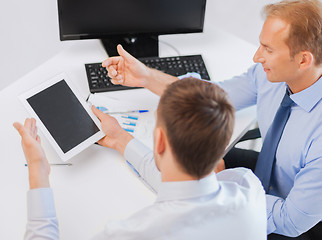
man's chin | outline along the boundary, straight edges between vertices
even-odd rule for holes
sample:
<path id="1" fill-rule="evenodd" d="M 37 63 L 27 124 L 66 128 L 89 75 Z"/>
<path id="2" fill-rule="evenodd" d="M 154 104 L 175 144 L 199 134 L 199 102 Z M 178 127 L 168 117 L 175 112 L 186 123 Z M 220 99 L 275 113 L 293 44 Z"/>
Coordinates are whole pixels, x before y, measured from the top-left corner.
<path id="1" fill-rule="evenodd" d="M 272 77 L 273 76 L 269 73 L 266 73 L 266 77 L 268 81 L 273 83 L 276 82 L 280 82 L 282 81 L 278 81 L 276 78 Z"/>
<path id="2" fill-rule="evenodd" d="M 272 78 L 268 78 L 267 76 L 267 80 L 272 83 L 280 83 L 284 81 L 279 81 L 279 80 Z"/>

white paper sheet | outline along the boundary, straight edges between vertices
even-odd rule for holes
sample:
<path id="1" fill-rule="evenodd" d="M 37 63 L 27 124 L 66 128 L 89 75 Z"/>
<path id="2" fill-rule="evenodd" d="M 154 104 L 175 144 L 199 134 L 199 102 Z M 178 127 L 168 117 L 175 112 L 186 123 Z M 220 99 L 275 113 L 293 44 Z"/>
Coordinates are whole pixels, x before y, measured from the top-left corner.
<path id="1" fill-rule="evenodd" d="M 111 116 L 115 117 L 123 128 L 146 145 L 152 149 L 153 147 L 153 131 L 155 124 L 155 118 L 154 113 L 155 109 L 143 109 L 145 110 L 149 110 L 149 112 L 141 113 L 133 113 L 115 114 L 111 114 Z M 97 94 L 89 94 L 88 102 L 96 106 L 96 107 L 104 112 L 123 112 L 142 109 L 139 105 L 134 102 L 129 102 L 122 100 L 123 101 L 118 100 L 108 97 Z"/>

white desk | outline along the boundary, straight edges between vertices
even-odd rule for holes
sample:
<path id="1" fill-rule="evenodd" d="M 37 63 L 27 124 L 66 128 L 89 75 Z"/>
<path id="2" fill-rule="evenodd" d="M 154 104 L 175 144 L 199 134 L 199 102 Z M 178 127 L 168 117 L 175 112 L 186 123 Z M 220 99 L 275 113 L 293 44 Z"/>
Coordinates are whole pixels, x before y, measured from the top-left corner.
<path id="1" fill-rule="evenodd" d="M 123 157 L 113 150 L 93 145 L 69 161 L 74 165 L 69 167 L 55 166 L 51 167 L 51 185 L 55 193 L 56 208 L 60 226 L 61 239 L 87 239 L 110 219 L 123 218 L 152 203 L 156 197 L 136 177 L 124 162 Z M 0 92 L 0 107 L 1 111 L 0 140 L 1 153 L 0 168 L 0 188 L 1 192 L 0 207 L 0 239 L 21 239 L 25 230 L 26 218 L 26 192 L 28 188 L 28 174 L 22 150 L 20 144 L 20 137 L 11 125 L 15 121 L 23 122 L 28 115 L 26 111 L 18 100 L 17 96 L 29 89 L 54 76 L 61 72 L 66 72 L 77 85 L 85 98 L 89 94 L 84 64 L 103 60 L 107 57 L 100 43 L 94 39 L 89 41 L 76 41 L 72 47 L 54 57 L 5 89 Z M 255 47 L 231 35 L 217 31 L 208 27 L 203 34 L 163 36 L 159 38 L 176 47 L 182 55 L 195 54 L 202 54 L 212 79 L 216 81 L 229 78 L 246 70 L 252 63 L 252 56 L 255 51 Z M 152 106 L 157 104 L 158 97 L 143 89 L 108 93 L 106 94 L 139 102 L 144 106 Z M 237 113 L 237 127 L 234 135 L 234 139 L 253 122 L 255 114 L 254 108 Z M 50 162 L 61 162 L 44 137 L 42 143 L 48 158 Z M 176 55 L 174 51 L 166 45 L 160 43 L 160 56 Z M 17 67 L 21 64 L 17 61 Z"/>

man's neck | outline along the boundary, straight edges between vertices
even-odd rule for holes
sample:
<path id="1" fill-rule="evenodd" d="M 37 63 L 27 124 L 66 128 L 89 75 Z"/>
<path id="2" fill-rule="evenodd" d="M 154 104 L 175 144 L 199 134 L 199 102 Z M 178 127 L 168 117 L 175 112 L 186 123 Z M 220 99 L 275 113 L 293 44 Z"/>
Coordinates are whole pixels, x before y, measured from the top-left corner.
<path id="1" fill-rule="evenodd" d="M 186 181 L 190 181 L 197 180 L 199 179 L 183 172 L 176 172 L 172 171 L 172 172 L 161 173 L 161 176 L 162 182 L 169 182 Z"/>
<path id="2" fill-rule="evenodd" d="M 167 152 L 167 153 L 163 155 L 161 161 L 162 163 L 160 171 L 161 173 L 161 178 L 162 182 L 169 182 L 184 181 L 188 181 L 197 180 L 199 179 L 193 176 L 192 176 L 184 171 L 180 165 L 177 162 L 173 155 L 169 152 Z"/>
<path id="3" fill-rule="evenodd" d="M 313 68 L 313 69 L 304 73 L 297 79 L 293 79 L 292 82 L 288 83 L 287 83 L 292 93 L 297 93 L 302 91 L 313 85 L 316 81 L 318 81 L 322 74 L 322 67 L 316 67 L 318 68 Z"/>

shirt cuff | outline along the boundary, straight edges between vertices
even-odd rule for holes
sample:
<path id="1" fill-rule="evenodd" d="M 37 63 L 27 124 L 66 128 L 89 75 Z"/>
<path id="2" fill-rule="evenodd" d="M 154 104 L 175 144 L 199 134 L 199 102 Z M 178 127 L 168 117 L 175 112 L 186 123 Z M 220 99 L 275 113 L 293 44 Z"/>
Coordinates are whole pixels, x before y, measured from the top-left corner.
<path id="1" fill-rule="evenodd" d="M 189 72 L 184 75 L 178 76 L 178 77 L 180 80 L 184 78 L 193 77 L 194 78 L 201 79 L 201 75 L 199 73 L 193 72 Z"/>
<path id="2" fill-rule="evenodd" d="M 144 157 L 152 152 L 152 150 L 142 143 L 137 139 L 134 138 L 128 143 L 125 149 L 124 154 L 125 159 L 132 164 L 135 169 L 138 169 L 140 163 Z"/>
<path id="3" fill-rule="evenodd" d="M 268 234 L 272 233 L 276 231 L 276 226 L 274 221 L 273 210 L 275 205 L 280 199 L 281 198 L 272 195 L 266 194 L 266 198 L 267 216 L 267 234 Z"/>
<path id="4" fill-rule="evenodd" d="M 36 188 L 38 189 L 33 189 L 28 191 L 27 194 L 27 210 L 28 220 L 30 220 L 40 218 L 52 218 L 56 217 L 56 213 L 54 203 L 53 193 L 51 188 Z"/>

